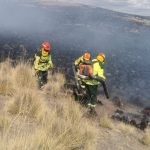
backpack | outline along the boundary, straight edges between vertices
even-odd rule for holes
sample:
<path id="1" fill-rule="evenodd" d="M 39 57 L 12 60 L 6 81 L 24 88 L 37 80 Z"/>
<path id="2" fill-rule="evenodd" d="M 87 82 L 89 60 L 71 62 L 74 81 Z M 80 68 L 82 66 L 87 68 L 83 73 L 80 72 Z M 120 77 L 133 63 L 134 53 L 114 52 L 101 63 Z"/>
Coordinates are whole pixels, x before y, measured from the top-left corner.
<path id="1" fill-rule="evenodd" d="M 88 77 L 93 74 L 93 68 L 92 63 L 90 63 L 82 62 L 79 66 L 79 74 L 84 76 Z"/>

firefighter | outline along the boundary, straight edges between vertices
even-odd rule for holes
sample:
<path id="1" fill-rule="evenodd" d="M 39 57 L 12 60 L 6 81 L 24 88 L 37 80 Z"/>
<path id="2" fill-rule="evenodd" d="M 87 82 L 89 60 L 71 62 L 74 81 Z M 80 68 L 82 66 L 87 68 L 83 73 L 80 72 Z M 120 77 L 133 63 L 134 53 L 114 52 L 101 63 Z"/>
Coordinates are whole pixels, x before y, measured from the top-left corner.
<path id="1" fill-rule="evenodd" d="M 91 75 L 90 73 L 90 78 L 86 79 L 88 80 L 83 80 L 83 81 L 85 84 L 87 91 L 87 96 L 88 108 L 90 109 L 90 113 L 92 113 L 96 114 L 95 108 L 96 106 L 97 99 L 97 95 L 98 85 L 102 84 L 102 86 L 103 86 L 106 97 L 109 98 L 108 92 L 106 86 L 105 82 L 106 78 L 104 74 L 104 69 L 105 59 L 105 55 L 104 53 L 100 53 L 96 58 L 92 60 L 93 73 Z"/>
<path id="2" fill-rule="evenodd" d="M 75 60 L 74 64 L 75 66 L 76 72 L 79 68 L 79 66 L 82 62 L 86 61 L 90 61 L 91 60 L 91 56 L 90 53 L 87 52 L 83 54 L 84 55 Z"/>
<path id="3" fill-rule="evenodd" d="M 75 60 L 74 65 L 75 69 L 75 73 L 77 77 L 77 83 L 78 81 L 77 85 L 78 83 L 81 88 L 85 88 L 86 87 L 82 84 L 81 80 L 82 79 L 78 76 L 80 72 L 80 68 L 79 68 L 81 64 L 86 63 L 92 62 L 91 61 L 91 57 L 90 53 L 86 52 L 82 55 L 82 56 Z"/>
<path id="4" fill-rule="evenodd" d="M 86 52 L 82 55 L 82 56 L 75 60 L 75 62 L 73 64 L 73 71 L 75 79 L 75 84 L 74 91 L 75 99 L 79 101 L 81 101 L 79 102 L 86 105 L 84 97 L 86 93 L 86 91 L 84 83 L 82 82 L 83 78 L 83 74 L 81 78 L 81 69 L 80 71 L 81 67 L 83 71 L 82 65 L 83 66 L 87 64 L 91 63 L 91 57 L 90 53 Z"/>
<path id="5" fill-rule="evenodd" d="M 48 70 L 51 68 L 53 68 L 53 65 L 51 57 L 51 44 L 47 41 L 46 41 L 42 43 L 41 46 L 40 50 L 36 55 L 35 53 L 34 67 L 37 77 L 38 75 L 38 80 L 39 86 L 40 88 L 47 83 L 48 74 Z"/>

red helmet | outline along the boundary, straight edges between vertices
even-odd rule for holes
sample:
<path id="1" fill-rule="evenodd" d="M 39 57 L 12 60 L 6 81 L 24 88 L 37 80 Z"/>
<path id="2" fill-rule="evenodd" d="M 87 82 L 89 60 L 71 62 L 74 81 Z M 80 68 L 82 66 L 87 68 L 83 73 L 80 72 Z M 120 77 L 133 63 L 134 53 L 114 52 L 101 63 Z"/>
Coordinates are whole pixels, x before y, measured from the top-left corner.
<path id="1" fill-rule="evenodd" d="M 45 51 L 50 52 L 51 48 L 51 46 L 49 42 L 46 41 L 42 43 L 42 49 L 43 47 Z"/>

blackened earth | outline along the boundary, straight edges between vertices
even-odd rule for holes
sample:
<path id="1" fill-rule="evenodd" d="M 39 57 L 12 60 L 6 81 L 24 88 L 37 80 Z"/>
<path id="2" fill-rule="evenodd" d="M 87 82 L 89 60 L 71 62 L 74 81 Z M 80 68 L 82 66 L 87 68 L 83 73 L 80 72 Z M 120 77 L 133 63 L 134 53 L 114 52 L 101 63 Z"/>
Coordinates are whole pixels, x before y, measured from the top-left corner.
<path id="1" fill-rule="evenodd" d="M 67 78 L 69 81 L 73 79 L 72 68 L 72 64 L 75 59 L 83 54 L 83 52 L 88 51 L 92 53 L 93 59 L 99 52 L 104 51 L 106 54 L 106 73 L 109 90 L 111 97 L 119 96 L 126 100 L 131 101 L 139 105 L 150 105 L 150 59 L 149 61 L 150 53 L 150 26 L 143 23 L 130 20 L 129 17 L 138 17 L 97 8 L 93 8 L 86 6 L 45 6 L 37 5 L 33 7 L 26 5 L 19 5 L 18 10 L 19 12 L 17 16 L 11 16 L 11 20 L 7 25 L 3 23 L 0 24 L 0 53 L 1 61 L 8 57 L 15 59 L 19 59 L 23 57 L 29 59 L 33 62 L 34 55 L 39 47 L 42 41 L 47 40 L 51 42 L 53 47 L 52 54 L 53 60 L 56 68 L 65 73 Z M 21 18 L 26 18 L 26 20 L 18 20 Z M 13 25 L 10 24 L 14 21 Z"/>

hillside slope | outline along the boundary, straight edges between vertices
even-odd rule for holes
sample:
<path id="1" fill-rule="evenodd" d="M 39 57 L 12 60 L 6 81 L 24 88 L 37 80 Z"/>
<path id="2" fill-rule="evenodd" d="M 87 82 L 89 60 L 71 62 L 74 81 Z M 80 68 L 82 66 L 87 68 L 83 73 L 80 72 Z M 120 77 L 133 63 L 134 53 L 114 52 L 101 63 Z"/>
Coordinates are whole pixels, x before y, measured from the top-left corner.
<path id="1" fill-rule="evenodd" d="M 0 149 L 4 150 L 8 149 L 11 150 L 27 150 L 38 149 L 43 150 L 47 149 L 52 150 L 105 150 L 113 149 L 114 150 L 119 149 L 123 150 L 130 149 L 148 150 L 150 142 L 149 128 L 144 132 L 128 125 L 111 120 L 110 117 L 116 108 L 111 101 L 106 100 L 102 97 L 98 97 L 103 101 L 103 106 L 98 105 L 97 108 L 98 116 L 90 116 L 87 111 L 87 109 L 75 102 L 70 90 L 63 87 L 65 80 L 64 75 L 60 73 L 56 73 L 53 75 L 49 74 L 49 81 L 45 88 L 41 90 L 38 89 L 36 83 L 36 78 L 29 63 L 21 62 L 14 66 L 12 66 L 10 60 L 0 63 Z M 134 107 L 126 106 L 125 110 L 129 110 Z"/>
<path id="2" fill-rule="evenodd" d="M 141 130 L 127 124 L 113 120 L 111 120 L 111 117 L 115 110 L 120 108 L 114 105 L 114 103 L 103 98 L 104 97 L 99 97 L 101 100 L 103 104 L 102 106 L 97 106 L 98 117 L 97 119 L 99 126 L 98 131 L 99 129 L 98 136 L 98 140 L 97 149 L 95 150 L 128 150 L 148 150 L 150 147 L 150 145 L 145 145 L 147 142 L 144 145 L 145 139 L 142 137 L 145 137 L 148 133 L 148 137 L 146 136 L 146 139 L 150 140 L 149 138 L 150 133 L 150 129 L 144 130 L 146 131 L 141 131 Z M 124 104 L 123 109 L 124 111 L 128 112 L 135 113 L 140 111 L 140 108 L 130 104 Z"/>
<path id="3" fill-rule="evenodd" d="M 22 150 L 42 149 L 59 150 L 82 149 L 90 150 L 94 149 L 97 136 L 97 129 L 94 124 L 89 122 L 82 114 L 82 108 L 72 100 L 72 97 L 63 87 L 65 80 L 62 74 L 56 72 L 54 76 L 50 75 L 49 84 L 42 90 L 37 89 L 36 81 L 37 82 L 31 67 L 28 63 L 20 63 L 13 67 L 11 65 L 10 61 L 0 63 L 0 105 L 1 109 L 0 116 L 0 149 L 4 150 L 8 149 L 11 150 L 15 149 Z"/>
<path id="4" fill-rule="evenodd" d="M 86 5 L 75 6 L 57 5 L 51 5 L 51 0 L 36 0 L 32 3 L 25 1 L 14 0 L 9 2 L 3 2 L 0 9 L 0 18 L 2 23 L 0 25 L 0 56 L 1 60 L 9 56 L 13 59 L 20 58 L 21 55 L 32 59 L 43 40 L 47 40 L 51 42 L 52 46 L 52 58 L 55 65 L 71 76 L 72 71 L 71 66 L 72 62 L 86 51 L 90 52 L 93 58 L 100 52 L 104 51 L 107 57 L 106 66 L 106 72 L 107 80 L 110 88 L 109 92 L 115 96 L 123 96 L 130 101 L 137 103 L 144 106 L 150 105 L 150 79 L 149 81 L 150 74 L 149 67 L 150 63 L 149 58 L 150 53 L 149 49 L 150 45 L 149 38 L 150 40 L 149 18 L 126 14 L 116 12 L 104 9 L 86 6 Z M 11 11 L 14 10 L 12 15 L 10 17 Z M 18 1 L 15 4 L 13 1 Z M 140 75 L 139 72 L 143 72 Z"/>

